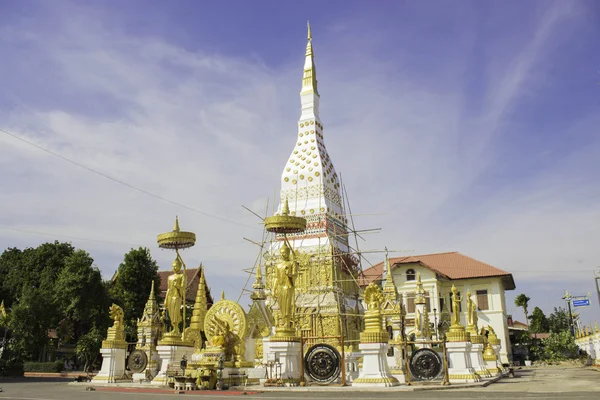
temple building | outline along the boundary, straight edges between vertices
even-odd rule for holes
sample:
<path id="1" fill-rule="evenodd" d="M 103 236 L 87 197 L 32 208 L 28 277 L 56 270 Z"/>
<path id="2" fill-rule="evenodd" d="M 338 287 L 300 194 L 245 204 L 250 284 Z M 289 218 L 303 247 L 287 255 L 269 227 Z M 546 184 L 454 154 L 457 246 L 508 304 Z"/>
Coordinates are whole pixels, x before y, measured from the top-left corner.
<path id="1" fill-rule="evenodd" d="M 201 276 L 204 271 L 203 268 L 195 268 L 191 269 L 187 269 L 186 274 L 187 289 L 186 294 L 188 306 L 193 306 L 194 304 L 200 282 L 202 281 Z M 165 271 L 159 271 L 158 274 L 160 279 L 160 283 L 158 293 L 159 302 L 162 306 L 168 287 L 168 276 L 173 273 L 170 269 Z M 213 299 L 205 279 L 204 282 L 208 309 L 213 303 Z"/>
<path id="2" fill-rule="evenodd" d="M 433 338 L 442 338 L 449 325 L 449 316 L 452 311 L 451 295 L 450 291 L 453 285 L 458 289 L 459 294 L 462 298 L 460 312 L 462 324 L 467 325 L 466 316 L 466 297 L 468 293 L 477 306 L 479 328 L 490 326 L 501 341 L 500 359 L 504 362 L 508 362 L 512 355 L 508 329 L 505 290 L 515 290 L 515 284 L 512 274 L 457 252 L 430 254 L 393 258 L 389 259 L 390 280 L 383 262 L 365 270 L 360 285 L 365 288 L 372 281 L 388 287 L 392 284 L 396 287 L 397 294 L 406 311 L 405 335 L 410 338 L 415 329 L 415 293 L 419 274 L 425 292 L 427 313 Z"/>
<path id="3" fill-rule="evenodd" d="M 304 232 L 287 236 L 300 263 L 296 283 L 296 315 L 302 336 L 334 336 L 343 335 L 347 339 L 358 340 L 361 324 L 362 307 L 359 301 L 358 270 L 358 261 L 348 244 L 347 218 L 345 214 L 340 180 L 326 149 L 324 139 L 324 129 L 319 112 L 320 97 L 312 44 L 312 37 L 309 24 L 301 92 L 301 114 L 297 126 L 298 132 L 292 152 L 283 169 L 281 180 L 280 203 L 276 214 L 280 215 L 287 200 L 290 214 L 307 218 L 307 228 Z M 277 316 L 277 305 L 272 296 L 273 266 L 279 261 L 279 250 L 283 238 L 278 235 L 264 256 L 267 302 Z"/>

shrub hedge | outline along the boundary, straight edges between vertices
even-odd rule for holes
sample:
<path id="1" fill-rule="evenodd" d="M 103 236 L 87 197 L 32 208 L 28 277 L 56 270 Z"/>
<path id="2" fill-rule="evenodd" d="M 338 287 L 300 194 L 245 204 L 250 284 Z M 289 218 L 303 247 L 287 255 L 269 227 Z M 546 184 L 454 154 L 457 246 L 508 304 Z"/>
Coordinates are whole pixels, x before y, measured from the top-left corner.
<path id="1" fill-rule="evenodd" d="M 0 376 L 7 377 L 12 377 L 23 376 L 24 372 L 24 367 L 23 363 L 11 360 L 0 359 Z"/>
<path id="2" fill-rule="evenodd" d="M 50 373 L 61 372 L 63 369 L 63 365 L 64 365 L 63 361 L 58 360 L 53 362 L 24 362 L 24 372 L 39 372 Z"/>

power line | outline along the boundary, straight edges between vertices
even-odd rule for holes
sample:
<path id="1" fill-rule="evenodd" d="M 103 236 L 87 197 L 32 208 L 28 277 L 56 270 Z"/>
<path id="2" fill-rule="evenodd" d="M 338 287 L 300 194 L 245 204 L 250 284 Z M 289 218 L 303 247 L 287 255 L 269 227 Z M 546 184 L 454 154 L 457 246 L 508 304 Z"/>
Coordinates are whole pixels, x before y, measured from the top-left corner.
<path id="1" fill-rule="evenodd" d="M 59 234 L 46 232 L 42 232 L 10 227 L 0 226 L 0 229 L 14 231 L 23 233 L 40 235 L 44 236 L 59 237 L 76 240 L 80 240 L 85 241 L 102 243 L 118 245 L 126 245 L 136 247 L 146 247 L 146 245 L 136 244 L 132 243 L 111 241 L 99 239 L 95 239 L 82 237 L 72 236 Z M 197 248 L 206 248 L 226 246 L 244 243 L 244 241 L 237 241 L 235 242 L 226 243 L 198 246 L 194 246 Z"/>
<path id="2" fill-rule="evenodd" d="M 32 142 L 0 128 L 0 131 L 13 138 L 25 143 L 74 165 L 88 171 L 101 176 L 105 178 L 129 188 L 150 196 L 165 202 L 178 206 L 205 216 L 225 222 L 249 228 L 255 229 L 256 227 L 247 225 L 231 220 L 198 210 L 180 203 L 174 201 L 140 188 L 99 171 L 75 161 Z"/>

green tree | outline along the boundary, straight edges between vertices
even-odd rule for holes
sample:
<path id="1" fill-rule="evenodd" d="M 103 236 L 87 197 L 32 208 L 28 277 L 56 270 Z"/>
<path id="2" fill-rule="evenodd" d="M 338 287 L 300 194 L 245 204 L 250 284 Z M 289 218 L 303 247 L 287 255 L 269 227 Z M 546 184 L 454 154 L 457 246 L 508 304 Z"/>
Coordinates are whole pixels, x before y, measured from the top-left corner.
<path id="1" fill-rule="evenodd" d="M 57 328 L 63 341 L 69 339 L 75 341 L 82 335 L 93 328 L 104 329 L 108 324 L 108 300 L 106 284 L 102 282 L 99 270 L 93 266 L 93 261 L 87 252 L 75 249 L 71 244 L 55 242 L 42 244 L 36 248 L 29 248 L 22 250 L 12 248 L 5 251 L 0 256 L 0 284 L 7 307 L 10 303 L 10 318 L 11 344 L 13 352 L 22 359 L 42 360 L 49 345 L 48 330 Z"/>
<path id="2" fill-rule="evenodd" d="M 109 301 L 106 284 L 102 280 L 101 274 L 98 268 L 93 266 L 93 260 L 88 253 L 82 250 L 76 250 L 74 253 L 65 258 L 63 268 L 59 273 L 56 280 L 53 300 L 62 317 L 68 319 L 73 322 L 74 337 L 77 338 L 95 327 L 103 331 L 108 327 L 109 322 L 108 313 Z"/>
<path id="3" fill-rule="evenodd" d="M 568 311 L 564 307 L 555 308 L 553 313 L 548 317 L 548 327 L 550 332 L 558 333 L 561 332 L 570 332 L 570 319 Z"/>
<path id="4" fill-rule="evenodd" d="M 79 359 L 84 361 L 84 371 L 87 371 L 94 363 L 98 356 L 103 338 L 103 334 L 94 326 L 90 331 L 80 336 L 75 347 L 75 353 Z"/>
<path id="5" fill-rule="evenodd" d="M 525 295 L 525 294 L 521 294 L 516 297 L 514 302 L 517 307 L 522 307 L 524 311 L 525 317 L 525 321 L 528 325 L 528 311 L 527 313 L 528 303 L 530 299 L 530 298 Z"/>
<path id="6" fill-rule="evenodd" d="M 539 307 L 535 307 L 532 313 L 529 317 L 530 321 L 530 331 L 533 333 L 537 333 L 548 332 L 548 322 L 547 318 L 543 312 Z"/>
<path id="7" fill-rule="evenodd" d="M 547 339 L 542 340 L 543 348 L 542 358 L 549 361 L 560 361 L 569 358 L 576 358 L 578 354 L 578 347 L 575 342 L 575 340 L 568 330 L 565 330 L 560 332 L 551 332 Z"/>
<path id="8" fill-rule="evenodd" d="M 124 261 L 120 264 L 110 290 L 110 294 L 114 302 L 118 304 L 123 308 L 125 316 L 125 328 L 128 341 L 135 341 L 137 334 L 135 327 L 138 318 L 142 316 L 143 310 L 149 296 L 152 282 L 155 281 L 155 287 L 158 288 L 160 284 L 160 279 L 158 275 L 158 266 L 155 260 L 151 256 L 150 251 L 146 248 L 141 247 L 137 249 L 131 249 L 124 257 Z"/>

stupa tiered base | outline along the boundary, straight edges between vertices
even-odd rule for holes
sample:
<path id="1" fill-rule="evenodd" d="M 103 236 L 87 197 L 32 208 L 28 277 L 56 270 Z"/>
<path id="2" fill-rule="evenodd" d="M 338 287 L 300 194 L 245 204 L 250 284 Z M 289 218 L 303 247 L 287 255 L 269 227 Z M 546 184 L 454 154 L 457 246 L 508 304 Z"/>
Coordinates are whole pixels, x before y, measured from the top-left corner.
<path id="1" fill-rule="evenodd" d="M 361 387 L 386 387 L 397 386 L 401 383 L 390 372 L 387 360 L 388 343 L 360 343 L 359 348 L 363 356 L 363 367 L 359 374 L 359 377 L 352 382 L 352 386 Z"/>

